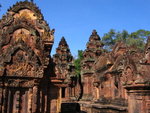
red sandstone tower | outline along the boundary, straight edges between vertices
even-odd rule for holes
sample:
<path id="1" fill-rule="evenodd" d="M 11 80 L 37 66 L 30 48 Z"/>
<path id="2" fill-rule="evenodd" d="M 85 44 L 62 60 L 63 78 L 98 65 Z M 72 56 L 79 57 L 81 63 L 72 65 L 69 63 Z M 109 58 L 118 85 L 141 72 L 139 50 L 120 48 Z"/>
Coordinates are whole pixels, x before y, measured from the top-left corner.
<path id="1" fill-rule="evenodd" d="M 40 11 L 33 2 L 23 1 L 25 2 L 19 2 L 11 8 L 8 11 L 6 15 L 4 15 L 0 21 L 0 113 L 29 113 L 48 112 L 50 111 L 47 102 L 49 99 L 47 83 L 45 71 L 48 67 L 50 57 L 50 53 L 54 38 L 53 34 L 53 30 L 50 30 Z"/>
<path id="2" fill-rule="evenodd" d="M 93 67 L 92 69 L 94 63 L 101 54 L 102 52 L 103 43 L 102 43 L 100 38 L 96 31 L 97 30 L 93 30 L 92 34 L 89 39 L 89 41 L 86 46 L 87 46 L 86 50 L 83 53 L 83 58 L 84 56 L 82 63 L 82 73 L 83 89 L 83 100 L 92 100 L 93 98 L 92 94 L 93 90 L 92 91 L 93 87 L 93 76 L 94 72 Z"/>
<path id="3" fill-rule="evenodd" d="M 58 88 L 57 89 L 59 90 L 58 96 L 59 94 L 58 99 L 56 98 L 58 104 L 53 103 L 53 107 L 57 106 L 57 111 L 61 111 L 60 110 L 61 103 L 68 101 L 72 98 L 70 97 L 75 97 L 75 93 L 76 93 L 74 88 L 75 86 L 76 79 L 75 79 L 76 77 L 74 71 L 73 61 L 73 57 L 72 56 L 68 45 L 64 37 L 62 37 L 60 42 L 59 43 L 58 48 L 56 50 L 56 54 L 54 54 L 53 59 L 54 70 L 54 74 L 52 78 L 51 76 L 51 82 L 53 85 L 52 84 L 51 89 L 54 89 L 54 86 Z M 56 90 L 56 95 L 58 91 Z"/>
<path id="4" fill-rule="evenodd" d="M 55 64 L 55 71 L 56 77 L 63 79 L 66 79 L 69 72 L 68 73 L 69 64 L 72 64 L 73 60 L 73 58 L 70 51 L 69 47 L 64 37 L 62 37 L 61 42 L 60 40 L 59 45 L 57 49 L 56 48 L 56 53 L 53 57 L 53 61 Z"/>

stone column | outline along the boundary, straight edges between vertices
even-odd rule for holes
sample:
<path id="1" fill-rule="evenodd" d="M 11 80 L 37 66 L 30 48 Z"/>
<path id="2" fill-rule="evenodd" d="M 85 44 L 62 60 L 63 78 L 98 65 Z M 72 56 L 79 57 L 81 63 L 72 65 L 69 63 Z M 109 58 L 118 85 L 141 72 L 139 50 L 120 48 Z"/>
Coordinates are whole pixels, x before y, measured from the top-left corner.
<path id="1" fill-rule="evenodd" d="M 7 109 L 7 113 L 10 113 L 11 105 L 11 97 L 12 99 L 11 94 L 11 92 L 12 91 L 8 90 L 8 96 Z"/>
<path id="2" fill-rule="evenodd" d="M 13 101 L 13 113 L 19 113 L 20 107 L 20 91 L 16 90 L 18 91 L 15 90 L 13 94 L 13 98 L 14 96 Z"/>
<path id="3" fill-rule="evenodd" d="M 99 98 L 99 89 L 100 88 L 96 87 L 97 97 L 96 95 L 97 99 L 96 97 L 97 101 Z"/>
<path id="4" fill-rule="evenodd" d="M 61 109 L 61 103 L 62 99 L 61 101 L 62 97 L 62 89 L 63 88 L 59 87 L 59 96 L 57 102 L 57 113 L 59 113 Z"/>
<path id="5" fill-rule="evenodd" d="M 32 96 L 33 92 L 32 88 L 29 88 L 28 95 L 28 113 L 32 113 Z"/>
<path id="6" fill-rule="evenodd" d="M 43 97 L 42 92 L 40 89 L 40 99 L 39 97 L 40 101 L 40 105 L 39 108 L 40 106 L 40 111 L 39 112 L 41 113 L 42 111 L 42 95 Z"/>
<path id="7" fill-rule="evenodd" d="M 0 113 L 2 112 L 2 96 L 3 90 L 4 89 L 0 88 Z"/>
<path id="8" fill-rule="evenodd" d="M 2 113 L 6 113 L 5 112 L 6 107 L 5 109 L 6 105 L 5 107 L 6 104 L 6 88 L 3 89 L 2 100 L 3 100 L 2 105 Z"/>
<path id="9" fill-rule="evenodd" d="M 44 96 L 45 100 L 45 104 L 44 109 L 45 113 L 47 112 L 47 94 L 46 92 Z"/>
<path id="10" fill-rule="evenodd" d="M 28 89 L 27 91 L 24 87 L 25 90 L 22 90 L 21 99 L 21 108 L 20 113 L 28 113 L 28 100 L 29 102 L 28 97 Z"/>
<path id="11" fill-rule="evenodd" d="M 128 112 L 131 113 L 150 113 L 150 85 L 141 84 L 138 84 L 134 85 L 129 85 L 125 87 L 127 89 L 128 97 Z"/>
<path id="12" fill-rule="evenodd" d="M 20 91 L 16 91 L 16 108 L 15 113 L 19 113 L 20 109 Z"/>
<path id="13" fill-rule="evenodd" d="M 38 86 L 37 85 L 33 87 L 33 96 L 32 109 L 32 113 L 37 113 L 38 108 L 37 103 L 38 105 L 37 101 L 38 97 Z"/>

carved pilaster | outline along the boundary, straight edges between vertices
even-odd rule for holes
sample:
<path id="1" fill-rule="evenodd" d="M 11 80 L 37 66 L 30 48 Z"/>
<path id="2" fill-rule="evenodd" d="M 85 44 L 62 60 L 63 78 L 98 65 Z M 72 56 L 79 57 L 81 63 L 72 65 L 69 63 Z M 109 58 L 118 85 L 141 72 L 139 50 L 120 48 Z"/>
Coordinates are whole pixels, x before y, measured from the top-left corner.
<path id="1" fill-rule="evenodd" d="M 42 91 L 40 89 L 40 113 L 42 112 Z"/>
<path id="2" fill-rule="evenodd" d="M 37 107 L 38 102 L 37 104 L 38 92 L 38 86 L 34 86 L 33 89 L 33 96 L 32 109 L 32 113 L 37 113 L 38 107 L 37 109 L 38 105 Z"/>
<path id="3" fill-rule="evenodd" d="M 2 93 L 3 89 L 1 87 L 0 89 L 0 112 L 2 112 L 2 95 L 3 91 Z"/>
<path id="4" fill-rule="evenodd" d="M 12 93 L 9 89 L 8 92 L 8 96 L 7 109 L 7 113 L 10 113 L 11 106 L 10 102 L 11 104 L 11 97 L 12 99 L 11 94 Z"/>
<path id="5" fill-rule="evenodd" d="M 15 113 L 19 113 L 20 109 L 20 91 L 16 91 L 16 109 Z"/>
<path id="6" fill-rule="evenodd" d="M 31 87 L 28 92 L 28 113 L 32 113 L 32 95 L 33 91 Z"/>
<path id="7" fill-rule="evenodd" d="M 60 86 L 59 91 L 59 96 L 57 104 L 57 113 L 59 113 L 61 111 L 61 107 L 62 97 L 62 88 Z"/>
<path id="8" fill-rule="evenodd" d="M 47 112 L 47 95 L 46 93 L 44 97 L 45 99 L 45 110 L 44 108 L 45 113 Z"/>
<path id="9" fill-rule="evenodd" d="M 6 102 L 6 88 L 3 89 L 2 100 L 2 113 L 5 113 L 5 109 L 7 108 L 5 108 Z"/>

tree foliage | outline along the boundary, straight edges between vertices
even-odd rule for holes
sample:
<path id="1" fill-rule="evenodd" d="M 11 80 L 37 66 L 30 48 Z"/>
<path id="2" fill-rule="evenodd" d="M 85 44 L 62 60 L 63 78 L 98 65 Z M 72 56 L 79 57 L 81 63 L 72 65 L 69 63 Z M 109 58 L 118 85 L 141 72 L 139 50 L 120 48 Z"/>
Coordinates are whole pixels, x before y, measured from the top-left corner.
<path id="1" fill-rule="evenodd" d="M 111 29 L 107 34 L 106 32 L 102 38 L 102 42 L 103 41 L 105 45 L 105 49 L 110 50 L 111 50 L 113 45 L 118 41 L 121 41 L 125 43 L 130 46 L 135 46 L 140 49 L 142 50 L 144 48 L 145 40 L 146 40 L 149 35 L 150 37 L 150 31 L 145 30 L 141 29 L 131 33 L 128 33 L 128 31 L 124 30 L 120 32 L 120 31 L 117 32 L 113 29 Z"/>
<path id="2" fill-rule="evenodd" d="M 82 50 L 78 50 L 78 55 L 77 59 L 74 60 L 75 72 L 77 76 L 79 76 L 81 72 L 81 62 L 83 58 L 83 51 Z"/>

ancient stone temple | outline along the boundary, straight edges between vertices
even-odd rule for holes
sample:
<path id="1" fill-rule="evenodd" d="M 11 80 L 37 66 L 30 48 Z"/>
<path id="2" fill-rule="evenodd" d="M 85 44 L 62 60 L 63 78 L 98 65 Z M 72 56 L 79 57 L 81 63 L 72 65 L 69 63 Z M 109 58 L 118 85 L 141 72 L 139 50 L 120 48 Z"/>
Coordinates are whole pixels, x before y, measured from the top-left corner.
<path id="1" fill-rule="evenodd" d="M 73 58 L 70 51 L 69 47 L 64 37 L 62 37 L 61 42 L 60 40 L 59 45 L 57 49 L 56 48 L 56 53 L 53 58 L 53 61 L 55 65 L 55 69 L 54 71 L 56 75 L 57 78 L 63 79 L 65 80 L 69 72 L 68 69 L 69 71 L 69 66 L 71 66 L 73 59 Z"/>
<path id="2" fill-rule="evenodd" d="M 150 38 L 149 36 L 145 45 L 145 50 L 141 51 L 135 47 L 128 46 L 122 42 L 117 42 L 111 51 L 106 51 L 103 48 L 104 45 L 96 31 L 94 29 L 83 53 L 83 59 L 81 62 L 81 75 L 77 76 L 75 71 L 74 60 L 66 40 L 63 36 L 56 49 L 56 53 L 51 57 L 50 55 L 54 39 L 54 29 L 50 29 L 39 9 L 33 2 L 23 1 L 25 2 L 18 2 L 9 9 L 6 15 L 4 15 L 0 21 L 0 113 L 80 113 L 78 112 L 85 113 L 150 113 L 150 42 Z"/>
<path id="3" fill-rule="evenodd" d="M 103 43 L 102 43 L 100 38 L 96 31 L 97 30 L 93 30 L 93 31 L 89 39 L 89 41 L 86 46 L 87 47 L 83 54 L 83 58 L 84 56 L 82 63 L 82 70 L 83 80 L 82 80 L 84 85 L 83 86 L 83 92 L 84 90 L 83 99 L 86 100 L 90 100 L 94 97 L 92 96 L 93 90 L 92 92 L 93 87 L 92 86 L 94 85 L 92 85 L 94 73 L 93 68 L 92 68 L 94 63 L 101 54 L 102 52 Z"/>
<path id="4" fill-rule="evenodd" d="M 79 82 L 75 74 L 75 68 L 73 62 L 73 56 L 72 56 L 68 45 L 64 37 L 62 37 L 61 42 L 60 40 L 59 45 L 57 49 L 56 50 L 56 55 L 55 53 L 53 57 L 54 69 L 54 76 L 56 76 L 57 81 L 58 79 L 62 81 L 62 82 L 61 86 L 60 84 L 61 90 L 62 101 L 66 101 L 71 99 L 72 97 L 72 100 L 75 96 L 77 100 L 79 97 L 79 93 L 81 92 L 77 91 L 81 89 L 80 88 L 78 81 Z M 79 88 L 76 88 L 77 87 Z"/>
<path id="5" fill-rule="evenodd" d="M 0 22 L 0 68 L 0 112 L 5 113 L 59 113 L 61 110 L 61 103 L 65 101 L 69 101 L 69 99 L 75 97 L 78 93 L 78 88 L 75 88 L 79 85 L 75 76 L 74 71 L 73 58 L 70 51 L 69 47 L 65 39 L 62 38 L 57 49 L 56 48 L 56 53 L 52 59 L 50 56 L 50 54 L 53 43 L 54 38 L 53 34 L 55 29 L 51 30 L 45 20 L 44 22 L 43 16 L 37 6 L 32 2 L 25 1 L 23 2 L 19 2 L 8 10 L 7 14 L 3 16 Z"/>
<path id="6" fill-rule="evenodd" d="M 60 41 L 57 49 L 56 50 L 56 54 L 54 54 L 53 59 L 53 70 L 54 70 L 50 77 L 50 83 L 51 81 L 50 87 L 51 91 L 50 94 L 52 97 L 51 103 L 53 108 L 53 112 L 58 111 L 60 111 L 61 103 L 66 102 L 64 101 L 69 101 L 71 97 L 75 97 L 75 89 L 76 79 L 74 71 L 73 58 L 70 51 L 69 47 L 64 37 L 62 37 L 61 41 Z M 57 111 L 55 108 L 57 105 Z M 57 95 L 59 96 L 56 96 Z"/>
<path id="7" fill-rule="evenodd" d="M 94 63 L 92 66 L 92 72 L 93 70 L 92 76 L 94 76 L 90 80 L 90 86 L 92 83 L 93 87 L 89 90 L 89 93 L 93 92 L 92 95 L 93 98 L 89 101 L 90 100 L 84 100 L 84 96 L 82 102 L 80 100 L 81 107 L 84 112 L 91 113 L 102 113 L 100 112 L 109 113 L 149 113 L 150 108 L 149 103 L 150 99 L 149 92 L 150 94 L 149 75 L 150 71 L 148 70 L 150 69 L 149 64 L 149 47 L 150 39 L 149 37 L 147 43 L 145 47 L 145 51 L 143 52 L 134 47 L 129 47 L 124 44 L 125 43 L 120 42 L 116 43 L 116 44 L 111 52 L 103 52 Z M 85 89 L 89 88 L 88 84 Z M 84 79 L 84 72 L 82 76 Z M 87 92 L 82 91 L 85 93 Z"/>
<path id="8" fill-rule="evenodd" d="M 47 78 L 46 71 L 48 67 L 50 58 L 49 54 L 52 47 L 53 41 L 53 35 L 54 31 L 50 29 L 46 22 L 43 18 L 43 16 L 40 11 L 35 5 L 34 3 L 25 1 L 26 2 L 20 2 L 18 3 L 8 10 L 7 14 L 3 16 L 0 22 L 0 113 L 27 113 L 48 112 L 50 107 L 48 105 L 48 88 L 46 78 Z"/>
<path id="9" fill-rule="evenodd" d="M 131 113 L 149 113 L 150 111 L 150 77 L 150 43 L 150 37 L 148 37 L 147 43 L 145 47 L 145 51 L 142 55 L 141 53 L 141 58 L 140 56 L 139 58 L 140 54 L 136 53 L 134 53 L 127 64 L 127 65 L 124 71 L 125 73 L 125 88 L 127 89 L 128 93 L 128 112 Z M 135 62 L 132 62 L 133 61 Z"/>

